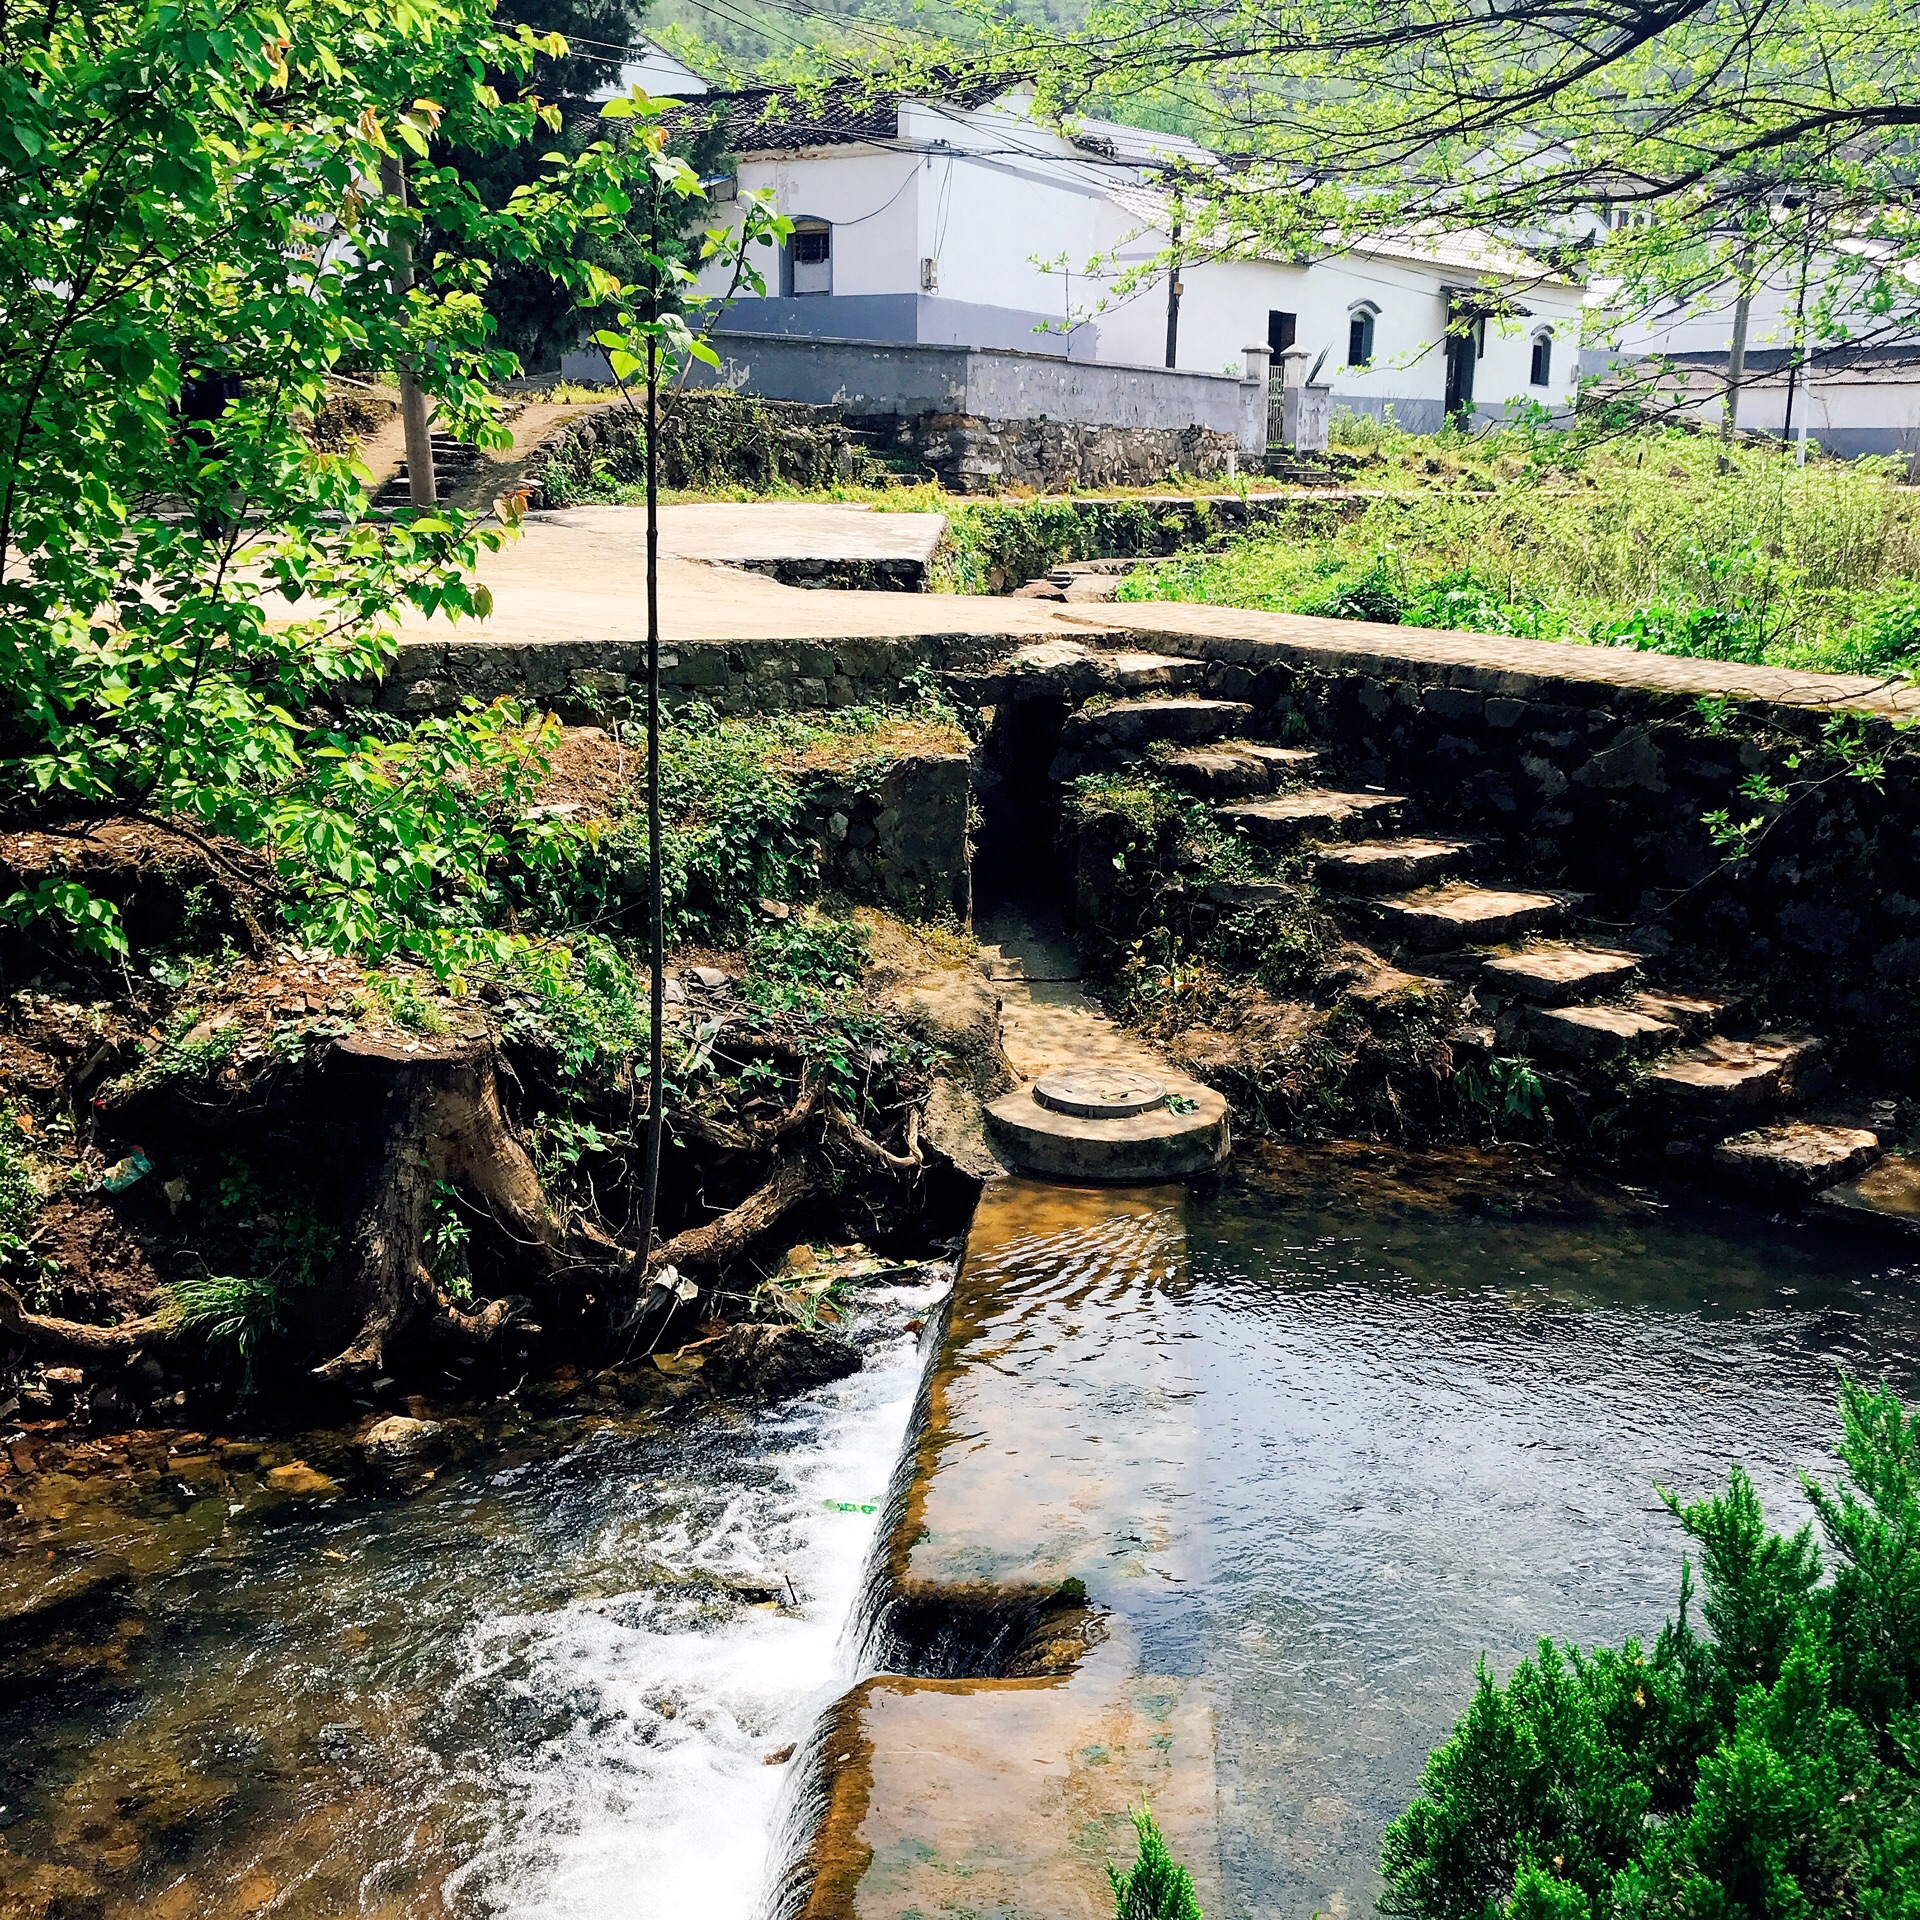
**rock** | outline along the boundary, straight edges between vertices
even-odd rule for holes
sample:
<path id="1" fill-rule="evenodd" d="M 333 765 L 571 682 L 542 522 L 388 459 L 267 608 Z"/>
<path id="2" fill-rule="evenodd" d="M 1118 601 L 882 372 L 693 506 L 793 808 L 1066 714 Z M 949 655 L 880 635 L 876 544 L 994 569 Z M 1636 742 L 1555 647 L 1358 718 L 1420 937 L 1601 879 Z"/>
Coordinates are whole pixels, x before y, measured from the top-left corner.
<path id="1" fill-rule="evenodd" d="M 1867 1130 L 1797 1121 L 1732 1137 L 1713 1148 L 1712 1163 L 1718 1171 L 1761 1192 L 1797 1200 L 1857 1175 L 1882 1156 L 1877 1134 Z"/>
<path id="2" fill-rule="evenodd" d="M 934 1078 L 923 1114 L 921 1139 L 927 1147 L 950 1162 L 960 1173 L 981 1181 L 1003 1177 L 1009 1170 L 994 1146 L 987 1129 L 984 1106 L 973 1084 L 941 1075 Z"/>
<path id="3" fill-rule="evenodd" d="M 705 1377 L 717 1388 L 746 1397 L 769 1400 L 788 1397 L 850 1375 L 862 1366 L 860 1354 L 850 1341 L 832 1332 L 795 1326 L 746 1323 L 732 1327 L 706 1355 Z"/>
<path id="4" fill-rule="evenodd" d="M 688 976 L 703 989 L 711 991 L 726 987 L 729 982 L 729 975 L 721 969 L 708 966 L 699 966 L 688 969 Z"/>
<path id="5" fill-rule="evenodd" d="M 907 987 L 899 1004 L 909 1026 L 950 1058 L 980 1092 L 991 1094 L 1005 1090 L 1012 1078 L 1002 1047 L 1001 1001 L 990 983 L 974 968 L 949 968 L 921 976 Z"/>
<path id="6" fill-rule="evenodd" d="M 369 1466 L 385 1470 L 416 1465 L 445 1452 L 446 1434 L 443 1425 L 437 1421 L 394 1415 L 377 1420 L 364 1430 L 359 1437 L 359 1446 Z"/>
<path id="7" fill-rule="evenodd" d="M 265 1477 L 268 1484 L 281 1493 L 304 1495 L 334 1494 L 338 1492 L 338 1486 L 330 1477 L 300 1459 L 270 1469 Z"/>

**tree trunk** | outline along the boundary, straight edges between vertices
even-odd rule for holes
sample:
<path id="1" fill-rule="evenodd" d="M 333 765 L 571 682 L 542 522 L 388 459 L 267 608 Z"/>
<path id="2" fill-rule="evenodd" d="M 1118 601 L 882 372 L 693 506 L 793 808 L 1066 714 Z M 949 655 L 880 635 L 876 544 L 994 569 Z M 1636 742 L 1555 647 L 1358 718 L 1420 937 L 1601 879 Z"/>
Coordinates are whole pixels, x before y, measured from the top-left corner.
<path id="1" fill-rule="evenodd" d="M 538 1174 L 501 1113 L 493 1045 L 485 1036 L 420 1037 L 355 1033 L 337 1043 L 332 1064 L 350 1098 L 362 1090 L 374 1111 L 373 1146 L 343 1244 L 324 1285 L 329 1318 L 343 1307 L 359 1328 L 347 1347 L 317 1370 L 319 1377 L 343 1385 L 360 1385 L 385 1370 L 388 1343 L 415 1326 L 424 1337 L 474 1346 L 489 1341 L 525 1307 L 518 1298 L 496 1301 L 476 1312 L 465 1312 L 433 1284 L 421 1254 L 436 1187 L 443 1182 L 461 1187 L 486 1206 L 501 1229 L 523 1248 L 536 1273 L 549 1273 L 564 1259 L 564 1230 L 545 1200 Z"/>

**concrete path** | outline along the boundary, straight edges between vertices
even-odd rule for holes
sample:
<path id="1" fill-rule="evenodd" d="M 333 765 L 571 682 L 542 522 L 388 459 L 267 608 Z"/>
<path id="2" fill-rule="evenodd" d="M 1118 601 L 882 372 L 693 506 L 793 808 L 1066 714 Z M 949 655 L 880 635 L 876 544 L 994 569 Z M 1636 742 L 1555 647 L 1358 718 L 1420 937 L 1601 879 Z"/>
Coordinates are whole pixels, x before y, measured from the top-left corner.
<path id="1" fill-rule="evenodd" d="M 495 610 L 484 622 L 459 624 L 409 611 L 401 621 L 405 637 L 481 640 L 511 645 L 565 641 L 630 642 L 644 626 L 644 527 L 642 509 L 599 507 L 528 516 L 519 538 L 482 560 L 477 573 L 493 594 Z M 967 633 L 996 637 L 1059 634 L 1058 608 L 1004 597 L 790 588 L 754 572 L 667 556 L 661 567 L 662 628 L 669 641 L 837 639 Z M 295 617 L 318 610 L 303 602 Z"/>
<path id="2" fill-rule="evenodd" d="M 977 929 L 984 964 L 1001 1000 L 1002 1046 L 1021 1084 L 987 1109 L 1000 1149 L 1027 1170 L 1070 1179 L 1107 1180 L 1177 1179 L 1203 1171 L 1225 1157 L 1229 1142 L 1229 1109 L 1222 1095 L 1182 1072 L 1112 1020 L 1083 989 L 1077 958 L 1064 932 L 1038 928 L 1019 915 L 989 915 Z M 1068 1069 L 1115 1069 L 1144 1076 L 1166 1088 L 1171 1104 L 1124 1118 L 1090 1118 L 1044 1107 L 1034 1098 L 1034 1082 Z"/>
<path id="3" fill-rule="evenodd" d="M 1394 667 L 1448 668 L 1447 681 L 1497 695 L 1526 697 L 1544 683 L 1571 681 L 1699 697 L 1728 696 L 1794 707 L 1850 706 L 1887 714 L 1920 714 L 1920 690 L 1898 678 L 1810 672 L 1576 643 L 1414 628 L 1200 604 L 1151 602 L 1101 605 L 1096 615 L 1061 607 L 1063 619 L 1124 631 L 1144 646 L 1259 666 L 1279 660 L 1332 672 L 1355 670 L 1392 676 Z"/>
<path id="4" fill-rule="evenodd" d="M 901 560 L 929 564 L 947 528 L 942 513 L 881 511 L 862 503 L 765 502 L 668 504 L 661 509 L 662 550 L 679 558 L 743 566 L 783 560 L 858 561 Z M 631 537 L 631 507 L 584 507 L 538 517 L 621 532 Z"/>

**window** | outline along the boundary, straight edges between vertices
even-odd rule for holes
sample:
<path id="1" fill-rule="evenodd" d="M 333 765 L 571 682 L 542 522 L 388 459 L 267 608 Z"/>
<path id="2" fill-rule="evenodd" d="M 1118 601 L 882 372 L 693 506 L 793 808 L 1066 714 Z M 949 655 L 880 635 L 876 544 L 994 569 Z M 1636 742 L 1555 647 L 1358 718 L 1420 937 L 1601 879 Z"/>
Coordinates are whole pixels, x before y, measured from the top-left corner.
<path id="1" fill-rule="evenodd" d="M 1532 340 L 1530 375 L 1530 384 L 1537 387 L 1550 386 L 1552 377 L 1552 353 L 1553 337 L 1550 329 L 1542 328 L 1535 333 Z"/>
<path id="2" fill-rule="evenodd" d="M 1267 340 L 1270 352 L 1276 359 L 1296 343 L 1297 331 L 1297 313 L 1270 309 L 1268 320 Z"/>
<path id="3" fill-rule="evenodd" d="M 792 279 L 791 291 L 794 295 L 829 294 L 832 290 L 831 227 L 827 222 L 815 219 L 796 220 L 789 245 Z"/>
<path id="4" fill-rule="evenodd" d="M 1375 322 L 1378 310 L 1369 303 L 1361 303 L 1350 309 L 1347 364 L 1356 368 L 1370 365 L 1374 352 Z"/>

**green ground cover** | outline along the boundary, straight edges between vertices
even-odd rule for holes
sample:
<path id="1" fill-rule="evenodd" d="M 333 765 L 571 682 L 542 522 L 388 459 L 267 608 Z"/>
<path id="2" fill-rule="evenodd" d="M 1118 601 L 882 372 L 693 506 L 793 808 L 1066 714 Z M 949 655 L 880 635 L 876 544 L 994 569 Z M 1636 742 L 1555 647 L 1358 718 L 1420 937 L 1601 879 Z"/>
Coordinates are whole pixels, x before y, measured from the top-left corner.
<path id="1" fill-rule="evenodd" d="M 1122 599 L 1200 601 L 1307 614 L 1632 647 L 1738 661 L 1855 672 L 1920 669 L 1920 491 L 1906 484 L 1902 461 L 1812 459 L 1800 468 L 1786 452 L 1666 430 L 1572 436 L 1515 429 L 1475 436 L 1405 434 L 1369 421 L 1344 420 L 1340 441 L 1369 460 L 1356 479 L 1372 496 L 1350 520 L 1249 534 L 1220 549 L 1144 570 L 1123 584 Z"/>

